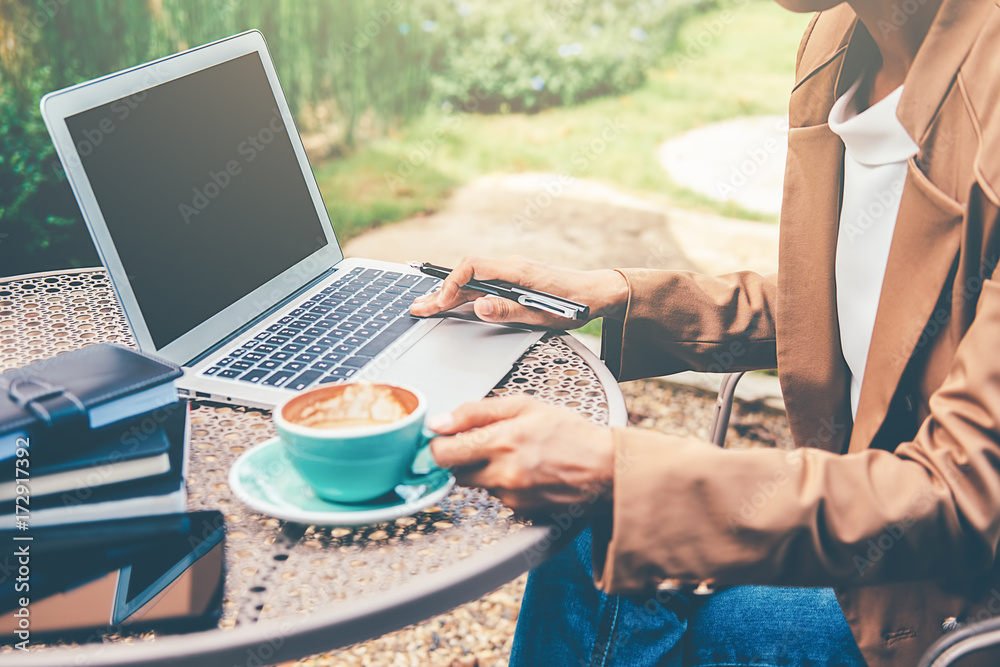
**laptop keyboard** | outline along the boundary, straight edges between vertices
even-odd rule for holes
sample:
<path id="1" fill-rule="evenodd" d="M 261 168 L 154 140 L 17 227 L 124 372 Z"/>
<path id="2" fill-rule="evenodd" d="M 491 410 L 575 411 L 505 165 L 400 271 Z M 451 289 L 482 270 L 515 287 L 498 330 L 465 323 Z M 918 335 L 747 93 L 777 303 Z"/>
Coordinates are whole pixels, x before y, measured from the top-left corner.
<path id="1" fill-rule="evenodd" d="M 220 377 L 262 385 L 300 390 L 313 385 L 347 380 L 421 319 L 409 315 L 409 306 L 415 298 L 436 288 L 442 282 L 436 278 L 358 267 L 341 277 L 216 364 L 204 371 L 204 375 Z"/>

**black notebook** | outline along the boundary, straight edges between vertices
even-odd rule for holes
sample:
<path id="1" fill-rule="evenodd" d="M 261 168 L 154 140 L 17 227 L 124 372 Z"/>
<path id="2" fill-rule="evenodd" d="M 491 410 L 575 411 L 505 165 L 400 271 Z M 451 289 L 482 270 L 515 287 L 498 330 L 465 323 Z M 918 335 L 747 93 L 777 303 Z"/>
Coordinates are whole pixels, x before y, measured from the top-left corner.
<path id="1" fill-rule="evenodd" d="M 73 458 L 80 449 L 94 443 L 92 438 L 84 437 L 85 432 L 122 421 L 176 402 L 178 394 L 172 381 L 183 374 L 175 365 L 136 351 L 111 344 L 101 343 L 58 355 L 0 374 L 0 461 L 14 457 L 19 439 L 31 442 L 31 458 L 34 465 Z"/>
<path id="2" fill-rule="evenodd" d="M 169 469 L 163 473 L 123 482 L 77 488 L 46 495 L 30 495 L 28 501 L 0 500 L 0 527 L 14 526 L 18 518 L 26 519 L 30 526 L 35 527 L 182 512 L 186 509 L 186 490 L 185 485 L 188 435 L 187 402 L 179 401 L 155 412 L 162 420 L 158 427 L 168 444 Z M 15 508 L 21 504 L 21 511 Z"/>
<path id="3" fill-rule="evenodd" d="M 74 441 L 71 447 L 60 448 L 72 451 L 72 456 L 53 459 L 30 459 L 30 494 L 35 497 L 86 487 L 102 486 L 164 473 L 170 470 L 169 450 L 170 442 L 160 425 L 170 409 L 183 409 L 183 403 L 177 403 L 137 417 L 124 424 L 120 423 L 76 435 L 67 434 Z M 11 500 L 17 495 L 16 488 L 20 480 L 0 481 L 0 502 Z M 43 446 L 36 441 L 35 448 Z"/>

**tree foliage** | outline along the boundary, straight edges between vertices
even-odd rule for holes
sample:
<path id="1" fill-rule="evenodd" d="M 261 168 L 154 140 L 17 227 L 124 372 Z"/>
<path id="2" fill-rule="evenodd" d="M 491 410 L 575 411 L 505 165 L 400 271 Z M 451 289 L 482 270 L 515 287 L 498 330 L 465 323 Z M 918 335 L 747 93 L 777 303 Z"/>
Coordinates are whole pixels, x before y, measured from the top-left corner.
<path id="1" fill-rule="evenodd" d="M 286 96 L 301 130 L 324 130 L 345 150 L 368 136 L 375 136 L 425 110 L 429 102 L 485 112 L 532 111 L 625 90 L 640 84 L 648 67 L 665 51 L 690 0 L 520 0 L 0 0 L 0 275 L 38 269 L 91 264 L 97 260 L 81 231 L 82 223 L 38 110 L 39 98 L 52 91 L 255 27 L 265 35 Z"/>

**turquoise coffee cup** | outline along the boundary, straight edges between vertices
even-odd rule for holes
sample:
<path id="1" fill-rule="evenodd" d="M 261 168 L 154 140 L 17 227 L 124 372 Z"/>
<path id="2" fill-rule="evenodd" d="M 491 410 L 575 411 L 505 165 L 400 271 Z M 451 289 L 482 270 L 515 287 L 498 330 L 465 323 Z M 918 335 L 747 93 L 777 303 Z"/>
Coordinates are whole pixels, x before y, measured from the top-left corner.
<path id="1" fill-rule="evenodd" d="M 290 399 L 273 411 L 273 419 L 291 463 L 321 499 L 336 502 L 363 502 L 383 496 L 401 484 L 416 485 L 426 483 L 442 470 L 432 460 L 429 443 L 436 434 L 424 427 L 427 406 L 425 397 L 415 389 L 385 384 L 373 385 L 389 389 L 408 413 L 405 417 L 389 423 L 338 428 L 317 428 L 296 423 L 296 418 L 307 406 L 339 397 L 351 383 L 329 385 L 304 392 Z"/>

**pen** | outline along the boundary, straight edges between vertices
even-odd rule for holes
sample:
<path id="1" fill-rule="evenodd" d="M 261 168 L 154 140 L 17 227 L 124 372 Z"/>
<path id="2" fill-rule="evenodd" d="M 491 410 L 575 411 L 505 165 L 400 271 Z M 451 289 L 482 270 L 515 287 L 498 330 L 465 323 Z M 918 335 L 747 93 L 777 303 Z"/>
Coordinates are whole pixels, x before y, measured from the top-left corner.
<path id="1" fill-rule="evenodd" d="M 471 279 L 463 288 L 482 292 L 494 296 L 509 299 L 527 307 L 548 312 L 568 319 L 584 320 L 589 318 L 589 306 L 572 301 L 561 297 L 500 280 L 483 280 Z M 423 273 L 443 280 L 451 274 L 451 269 L 423 262 L 410 262 L 409 265 Z"/>

